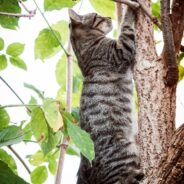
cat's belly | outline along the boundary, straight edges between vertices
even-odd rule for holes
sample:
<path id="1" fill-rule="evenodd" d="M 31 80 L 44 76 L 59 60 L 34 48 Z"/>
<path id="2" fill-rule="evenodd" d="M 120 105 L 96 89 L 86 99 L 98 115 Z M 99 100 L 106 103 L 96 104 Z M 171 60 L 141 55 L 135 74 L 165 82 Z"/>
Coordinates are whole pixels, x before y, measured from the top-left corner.
<path id="1" fill-rule="evenodd" d="M 124 78 L 119 75 L 107 76 L 100 75 L 95 78 L 85 80 L 81 98 L 80 109 L 80 119 L 81 117 L 80 123 L 81 127 L 90 133 L 93 139 L 96 140 L 96 137 L 102 136 L 110 134 L 118 138 L 125 138 L 125 140 L 130 133 L 131 135 L 132 127 L 132 85 L 132 81 L 128 78 Z"/>

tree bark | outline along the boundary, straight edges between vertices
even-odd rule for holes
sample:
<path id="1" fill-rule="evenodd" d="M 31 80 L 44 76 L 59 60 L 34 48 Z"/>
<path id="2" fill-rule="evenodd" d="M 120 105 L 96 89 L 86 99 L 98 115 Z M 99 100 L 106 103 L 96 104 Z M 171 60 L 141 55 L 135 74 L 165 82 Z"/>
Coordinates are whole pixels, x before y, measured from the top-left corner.
<path id="1" fill-rule="evenodd" d="M 136 38 L 136 64 L 134 68 L 134 78 L 138 94 L 138 101 L 139 105 L 138 120 L 139 133 L 138 138 L 140 149 L 141 165 L 146 176 L 142 184 L 175 184 L 171 178 L 175 178 L 178 174 L 174 174 L 178 167 L 178 163 L 182 166 L 179 168 L 184 168 L 183 157 L 183 148 L 181 149 L 182 154 L 178 157 L 178 161 L 172 162 L 172 160 L 177 159 L 175 154 L 180 153 L 179 149 L 180 149 L 179 145 L 183 139 L 181 135 L 177 140 L 178 133 L 174 135 L 175 131 L 175 121 L 176 99 L 176 85 L 171 87 L 166 86 L 164 82 L 167 72 L 164 59 L 156 54 L 155 44 L 153 36 L 153 26 L 151 20 L 140 11 L 138 14 Z M 182 0 L 173 0 L 173 14 L 171 15 L 174 29 L 174 37 L 176 53 L 180 47 L 183 33 L 184 9 Z M 150 12 L 150 0 L 140 0 Z M 172 144 L 179 146 L 174 148 L 168 146 L 173 136 Z M 176 10 L 177 2 L 181 6 L 180 11 Z M 176 33 L 176 30 L 180 31 L 180 33 Z M 178 169 L 182 172 L 183 172 L 183 169 Z M 160 168 L 159 173 L 158 168 Z M 182 184 L 181 182 L 177 184 Z"/>
<path id="2" fill-rule="evenodd" d="M 152 181 L 148 183 L 153 184 L 184 184 L 184 123 L 174 134 L 167 152 L 161 161 L 158 170 L 156 167 L 155 172 L 159 173 L 157 178 L 154 177 L 149 179 Z"/>

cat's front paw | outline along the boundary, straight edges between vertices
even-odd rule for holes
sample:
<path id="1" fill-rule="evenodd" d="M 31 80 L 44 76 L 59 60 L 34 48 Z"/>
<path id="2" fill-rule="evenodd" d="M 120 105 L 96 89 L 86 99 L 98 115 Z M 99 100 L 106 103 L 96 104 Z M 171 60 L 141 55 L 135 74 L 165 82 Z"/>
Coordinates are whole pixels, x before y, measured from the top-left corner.
<path id="1" fill-rule="evenodd" d="M 126 180 L 125 184 L 139 184 L 139 183 L 144 177 L 144 173 L 142 171 L 138 170 L 134 171 L 130 172 L 130 173 Z"/>

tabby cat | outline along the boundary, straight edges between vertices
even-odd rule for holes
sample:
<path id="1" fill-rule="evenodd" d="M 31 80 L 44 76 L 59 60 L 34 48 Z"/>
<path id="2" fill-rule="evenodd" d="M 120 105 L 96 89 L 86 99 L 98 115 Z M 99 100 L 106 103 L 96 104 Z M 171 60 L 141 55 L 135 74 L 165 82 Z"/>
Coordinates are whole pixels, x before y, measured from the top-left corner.
<path id="1" fill-rule="evenodd" d="M 132 128 L 134 122 L 132 107 L 133 101 L 132 92 L 133 88 L 132 79 L 132 68 L 134 64 L 135 48 L 134 37 L 134 25 L 135 13 L 128 7 L 121 29 L 121 32 L 118 41 L 105 37 L 112 29 L 112 23 L 110 17 L 102 17 L 95 13 L 90 13 L 83 16 L 79 15 L 70 9 L 69 14 L 71 22 L 70 27 L 71 33 L 70 37 L 73 49 L 78 60 L 78 63 L 84 77 L 83 88 L 80 103 L 80 127 L 90 133 L 95 145 L 95 159 L 90 163 L 86 158 L 82 156 L 78 176 L 77 184 L 138 184 L 143 176 L 142 172 L 140 170 L 140 162 Z"/>

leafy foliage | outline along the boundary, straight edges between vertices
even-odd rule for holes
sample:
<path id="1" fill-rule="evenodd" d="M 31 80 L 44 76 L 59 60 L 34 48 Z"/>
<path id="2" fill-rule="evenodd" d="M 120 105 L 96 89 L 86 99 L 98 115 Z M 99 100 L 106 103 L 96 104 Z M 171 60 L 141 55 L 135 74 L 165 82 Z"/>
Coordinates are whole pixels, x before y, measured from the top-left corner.
<path id="1" fill-rule="evenodd" d="M 0 71 L 6 69 L 8 64 L 7 61 L 6 55 L 2 54 L 1 56 L 0 54 Z"/>
<path id="2" fill-rule="evenodd" d="M 19 177 L 15 174 L 13 172 L 8 166 L 6 163 L 0 160 L 0 172 L 1 184 L 29 184 L 23 180 L 23 179 Z"/>
<path id="3" fill-rule="evenodd" d="M 78 1 L 79 3 L 79 0 L 61 0 L 63 1 L 59 0 L 54 0 L 56 1 L 49 0 L 45 0 L 44 3 L 44 9 L 47 11 L 55 10 L 59 10 L 66 7 L 72 7 L 77 4 Z"/>
<path id="4" fill-rule="evenodd" d="M 31 180 L 33 184 L 41 184 L 45 182 L 48 176 L 48 172 L 45 166 L 40 166 L 38 167 L 32 171 L 31 176 Z"/>
<path id="5" fill-rule="evenodd" d="M 161 1 L 157 0 L 157 2 L 152 3 L 152 14 L 153 16 L 158 18 L 159 20 L 160 18 L 160 2 Z"/>
<path id="6" fill-rule="evenodd" d="M 88 133 L 81 129 L 76 125 L 72 123 L 71 122 L 71 118 L 69 114 L 68 113 L 64 113 L 64 120 L 67 130 L 68 134 L 71 138 L 74 143 L 79 149 L 83 155 L 91 161 L 94 159 L 94 144 L 90 137 Z"/>
<path id="7" fill-rule="evenodd" d="M 41 31 L 40 32 L 36 40 L 35 41 L 35 58 L 38 59 L 43 59 L 41 60 L 47 59 L 59 52 L 61 49 L 58 42 L 50 29 L 46 28 Z M 60 41 L 61 38 L 59 32 L 53 30 L 55 35 L 57 36 Z"/>
<path id="8" fill-rule="evenodd" d="M 16 163 L 12 156 L 9 155 L 5 150 L 1 149 L 0 150 L 0 160 L 1 160 L 6 163 L 11 170 L 16 174 L 17 174 L 17 168 Z"/>
<path id="9" fill-rule="evenodd" d="M 96 10 L 96 11 L 100 13 L 100 15 L 106 16 L 114 18 L 115 16 L 115 4 L 114 2 L 109 0 L 110 1 L 105 0 L 107 1 L 101 0 L 90 0 L 90 2 L 92 5 Z"/>
<path id="10" fill-rule="evenodd" d="M 6 110 L 2 108 L 1 107 L 0 105 L 0 130 L 3 128 L 7 127 L 10 121 L 10 118 Z"/>
<path id="11" fill-rule="evenodd" d="M 15 66 L 24 70 L 27 70 L 27 67 L 25 63 L 21 58 L 17 57 L 10 57 L 10 63 Z"/>
<path id="12" fill-rule="evenodd" d="M 59 105 L 55 100 L 51 99 L 48 99 L 48 98 L 44 100 L 43 107 L 44 114 L 47 121 L 49 125 L 52 129 L 55 133 L 56 132 L 63 127 L 63 119 L 60 113 L 59 109 Z"/>
<path id="13" fill-rule="evenodd" d="M 19 6 L 18 1 L 12 0 L 1 0 L 0 11 L 1 12 L 15 13 L 19 13 L 21 12 L 21 8 Z M 1 16 L 0 21 L 0 25 L 5 28 L 14 29 L 18 26 L 18 18 L 10 16 Z"/>
<path id="14" fill-rule="evenodd" d="M 4 41 L 1 37 L 0 40 L 0 51 L 4 49 Z"/>
<path id="15" fill-rule="evenodd" d="M 19 43 L 17 42 L 18 43 L 13 43 L 8 46 L 7 49 L 6 53 L 11 56 L 17 57 L 18 56 L 22 54 L 24 50 L 24 44 Z"/>
<path id="16" fill-rule="evenodd" d="M 9 126 L 0 130 L 0 147 L 9 145 L 16 144 L 22 141 L 23 141 L 24 137 L 25 137 L 25 133 L 24 132 L 21 128 L 14 125 L 10 126 Z"/>

